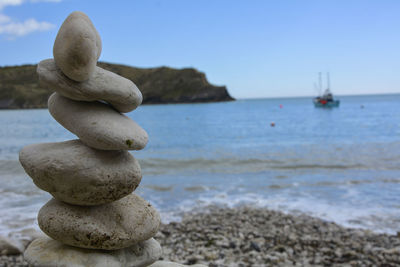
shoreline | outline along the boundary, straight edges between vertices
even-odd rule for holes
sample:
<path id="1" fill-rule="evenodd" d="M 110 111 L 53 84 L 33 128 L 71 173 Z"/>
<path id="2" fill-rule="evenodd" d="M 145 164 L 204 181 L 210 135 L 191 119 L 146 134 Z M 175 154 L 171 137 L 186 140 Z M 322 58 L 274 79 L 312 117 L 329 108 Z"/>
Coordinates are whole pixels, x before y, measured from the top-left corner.
<path id="1" fill-rule="evenodd" d="M 194 264 L 201 263 L 211 267 L 222 266 L 340 266 L 346 265 L 350 266 L 375 265 L 395 266 L 400 264 L 400 232 L 396 235 L 380 234 L 367 230 L 342 227 L 337 224 L 306 215 L 295 215 L 269 209 L 244 206 L 233 208 L 209 206 L 198 210 L 194 210 L 184 214 L 181 221 L 162 224 L 159 231 L 155 237 L 160 243 L 163 248 L 163 260 L 169 260 L 187 264 Z M 0 266 L 28 266 L 22 260 L 22 255 L 0 257 Z"/>

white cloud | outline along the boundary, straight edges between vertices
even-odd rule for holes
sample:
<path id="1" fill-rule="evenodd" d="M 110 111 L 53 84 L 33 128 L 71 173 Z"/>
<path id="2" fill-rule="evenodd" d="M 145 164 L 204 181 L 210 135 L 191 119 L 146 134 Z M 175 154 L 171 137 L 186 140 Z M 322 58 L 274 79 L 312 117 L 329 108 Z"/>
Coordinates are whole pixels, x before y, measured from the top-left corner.
<path id="1" fill-rule="evenodd" d="M 52 2 L 57 3 L 63 1 L 61 0 L 31 0 L 29 1 L 33 3 L 44 2 Z"/>
<path id="2" fill-rule="evenodd" d="M 7 16 L 0 13 L 0 25 L 4 23 L 6 23 L 11 21 L 11 18 Z"/>
<path id="3" fill-rule="evenodd" d="M 46 31 L 54 28 L 56 26 L 48 22 L 40 22 L 33 18 L 28 19 L 22 22 L 13 19 L 8 16 L 3 14 L 2 11 L 5 7 L 10 6 L 18 6 L 26 2 L 36 3 L 43 2 L 60 2 L 63 0 L 0 0 L 0 35 L 7 35 L 8 39 L 12 39 L 29 34 L 33 32 L 42 31 Z"/>
<path id="4" fill-rule="evenodd" d="M 9 6 L 16 6 L 20 5 L 25 1 L 23 0 L 0 0 L 0 9 L 1 11 L 4 7 Z"/>
<path id="5" fill-rule="evenodd" d="M 14 37 L 18 37 L 23 36 L 36 31 L 46 31 L 51 29 L 54 28 L 54 25 L 47 22 L 39 22 L 34 19 L 29 19 L 23 22 L 11 22 L 1 25 L 0 23 L 0 34 L 6 34 Z"/>
<path id="6" fill-rule="evenodd" d="M 23 4 L 25 2 L 27 2 L 27 0 L 0 0 L 0 10 L 7 6 L 17 6 Z M 46 2 L 60 2 L 63 0 L 30 0 L 29 2 L 33 3 Z"/>

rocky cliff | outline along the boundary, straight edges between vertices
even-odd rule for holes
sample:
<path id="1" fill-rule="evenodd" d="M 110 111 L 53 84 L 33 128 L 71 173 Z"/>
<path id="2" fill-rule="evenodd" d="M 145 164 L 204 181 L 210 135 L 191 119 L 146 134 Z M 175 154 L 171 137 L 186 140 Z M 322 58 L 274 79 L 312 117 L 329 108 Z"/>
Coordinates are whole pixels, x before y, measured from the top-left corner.
<path id="1" fill-rule="evenodd" d="M 208 102 L 229 101 L 234 100 L 229 94 L 225 86 L 215 86 L 210 84 L 207 80 L 205 74 L 192 68 L 180 69 L 175 69 L 167 67 L 151 68 L 138 68 L 122 65 L 106 63 L 101 62 L 98 66 L 116 73 L 133 81 L 143 93 L 143 104 L 174 103 L 189 103 Z M 21 65 L 23 66 L 0 67 L 0 108 L 5 109 L 32 108 L 43 108 L 47 107 L 47 99 L 52 91 L 41 87 L 38 83 L 38 78 L 36 72 L 36 65 Z"/>

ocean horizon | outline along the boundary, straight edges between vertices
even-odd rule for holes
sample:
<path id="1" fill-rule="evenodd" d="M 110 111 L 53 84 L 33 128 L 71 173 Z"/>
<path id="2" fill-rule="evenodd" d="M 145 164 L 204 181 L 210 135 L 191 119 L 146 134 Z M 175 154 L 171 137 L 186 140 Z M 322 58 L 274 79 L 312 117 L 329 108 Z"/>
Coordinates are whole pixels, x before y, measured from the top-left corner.
<path id="1" fill-rule="evenodd" d="M 261 97 L 240 98 L 242 97 L 236 98 L 236 100 L 255 100 L 266 99 L 264 100 L 273 99 L 291 99 L 304 98 L 311 99 L 317 96 L 317 94 L 312 95 L 310 94 L 311 95 L 299 96 L 281 96 Z M 366 93 L 362 94 L 335 94 L 335 98 L 347 97 L 351 97 L 378 96 L 388 96 L 392 95 L 397 96 L 395 95 L 400 95 L 400 93 L 371 93 L 365 94 Z"/>

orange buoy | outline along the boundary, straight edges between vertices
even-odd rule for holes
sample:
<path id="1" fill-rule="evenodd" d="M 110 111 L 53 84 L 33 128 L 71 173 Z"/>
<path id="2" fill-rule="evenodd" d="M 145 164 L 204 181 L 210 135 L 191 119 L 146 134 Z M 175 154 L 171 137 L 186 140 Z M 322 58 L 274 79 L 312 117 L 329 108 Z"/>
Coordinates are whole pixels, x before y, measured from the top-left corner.
<path id="1" fill-rule="evenodd" d="M 273 122 L 271 122 L 270 125 L 271 127 L 275 127 L 275 123 Z"/>

